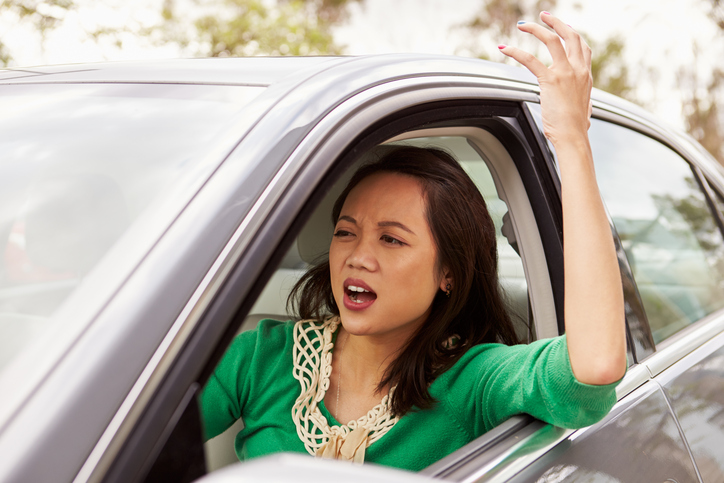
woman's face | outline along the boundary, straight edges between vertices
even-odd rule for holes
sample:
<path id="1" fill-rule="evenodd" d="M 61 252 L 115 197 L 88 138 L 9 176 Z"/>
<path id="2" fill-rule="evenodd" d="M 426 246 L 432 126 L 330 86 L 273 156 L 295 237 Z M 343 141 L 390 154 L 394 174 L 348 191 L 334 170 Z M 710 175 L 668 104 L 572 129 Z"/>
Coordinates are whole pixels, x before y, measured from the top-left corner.
<path id="1" fill-rule="evenodd" d="M 439 289 L 444 289 L 448 282 L 436 267 L 436 248 L 425 214 L 425 202 L 420 184 L 415 178 L 395 173 L 377 173 L 364 179 L 351 191 L 346 199 L 337 222 L 329 255 L 332 290 L 345 330 L 355 335 L 408 337 L 429 315 L 433 299 Z"/>

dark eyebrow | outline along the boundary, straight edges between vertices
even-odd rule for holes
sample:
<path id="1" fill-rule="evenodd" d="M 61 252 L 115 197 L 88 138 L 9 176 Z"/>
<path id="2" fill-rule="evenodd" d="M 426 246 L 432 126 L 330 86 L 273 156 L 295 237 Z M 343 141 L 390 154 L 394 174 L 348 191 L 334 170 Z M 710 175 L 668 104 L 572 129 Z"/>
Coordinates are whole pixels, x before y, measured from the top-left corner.
<path id="1" fill-rule="evenodd" d="M 347 221 L 351 223 L 356 225 L 357 223 L 355 219 L 353 217 L 344 215 L 338 218 L 337 222 L 342 221 Z"/>
<path id="2" fill-rule="evenodd" d="M 383 221 L 378 223 L 378 227 L 397 227 L 411 234 L 416 235 L 413 231 L 403 224 L 399 222 L 393 221 Z M 356 225 L 357 221 L 351 216 L 344 215 L 339 217 L 338 221 L 346 221 Z"/>
<path id="3" fill-rule="evenodd" d="M 378 226 L 383 227 L 389 227 L 387 226 L 397 227 L 405 231 L 414 235 L 415 235 L 415 233 L 403 224 L 398 222 L 392 221 L 384 221 L 378 223 Z"/>

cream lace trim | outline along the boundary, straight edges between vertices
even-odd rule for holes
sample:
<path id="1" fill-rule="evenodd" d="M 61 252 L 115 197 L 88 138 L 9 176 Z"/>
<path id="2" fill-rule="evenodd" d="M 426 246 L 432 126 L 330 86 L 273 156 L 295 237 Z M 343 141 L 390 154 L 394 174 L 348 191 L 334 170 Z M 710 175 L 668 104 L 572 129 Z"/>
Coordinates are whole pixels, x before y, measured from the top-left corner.
<path id="1" fill-rule="evenodd" d="M 301 384 L 301 393 L 292 408 L 292 417 L 299 437 L 311 455 L 321 455 L 326 451 L 324 447 L 331 439 L 334 444 L 341 442 L 355 429 L 362 428 L 368 433 L 366 444 L 362 445 L 361 457 L 364 458 L 364 448 L 383 437 L 400 419 L 391 415 L 388 405 L 389 398 L 394 389 L 363 417 L 342 426 L 330 426 L 318 407 L 329 387 L 329 380 L 332 369 L 332 337 L 339 324 L 339 317 L 334 317 L 322 322 L 316 321 L 299 321 L 294 325 L 293 375 Z"/>

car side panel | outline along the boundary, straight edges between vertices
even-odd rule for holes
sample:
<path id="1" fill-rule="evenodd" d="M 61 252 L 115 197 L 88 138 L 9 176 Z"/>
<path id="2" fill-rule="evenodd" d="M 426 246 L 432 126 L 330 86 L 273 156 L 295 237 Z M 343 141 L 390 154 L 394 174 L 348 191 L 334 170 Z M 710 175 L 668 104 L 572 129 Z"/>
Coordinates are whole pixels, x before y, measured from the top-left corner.
<path id="1" fill-rule="evenodd" d="M 724 412 L 724 335 L 720 335 L 661 375 L 661 380 L 689 444 L 703 481 L 724 481 Z"/>
<path id="2" fill-rule="evenodd" d="M 694 465 L 661 387 L 654 381 L 650 381 L 624 399 L 603 421 L 587 429 L 573 434 L 509 481 L 516 482 L 570 482 L 579 481 L 604 482 L 665 481 L 692 482 L 699 481 Z"/>

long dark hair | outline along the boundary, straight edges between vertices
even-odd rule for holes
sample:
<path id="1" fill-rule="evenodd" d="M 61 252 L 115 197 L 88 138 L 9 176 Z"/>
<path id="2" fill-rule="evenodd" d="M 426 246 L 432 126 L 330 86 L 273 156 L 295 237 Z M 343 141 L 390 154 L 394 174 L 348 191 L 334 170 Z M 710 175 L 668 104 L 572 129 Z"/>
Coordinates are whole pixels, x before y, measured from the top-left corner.
<path id="1" fill-rule="evenodd" d="M 481 193 L 456 160 L 449 154 L 439 149 L 410 147 L 399 147 L 387 152 L 376 162 L 362 166 L 354 175 L 335 203 L 331 220 L 336 223 L 348 194 L 361 181 L 374 173 L 387 172 L 412 176 L 420 182 L 426 202 L 426 216 L 437 250 L 437 268 L 444 267 L 450 272 L 454 285 L 449 298 L 440 290 L 434 298 L 430 315 L 388 368 L 378 386 L 380 391 L 389 384 L 398 386 L 392 396 L 391 411 L 400 417 L 415 407 L 423 409 L 431 407 L 435 402 L 429 392 L 429 385 L 441 374 L 451 367 L 471 346 L 486 342 L 519 343 L 518 338 L 504 304 L 498 280 L 496 238 L 495 228 Z M 317 319 L 340 314 L 332 293 L 328 259 L 313 267 L 298 281 L 287 301 L 301 319 Z M 452 336 L 458 343 L 448 343 Z"/>

